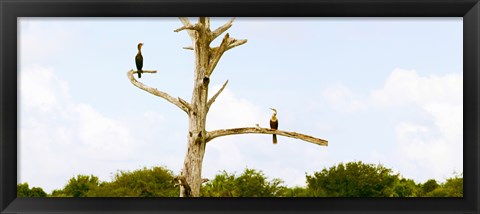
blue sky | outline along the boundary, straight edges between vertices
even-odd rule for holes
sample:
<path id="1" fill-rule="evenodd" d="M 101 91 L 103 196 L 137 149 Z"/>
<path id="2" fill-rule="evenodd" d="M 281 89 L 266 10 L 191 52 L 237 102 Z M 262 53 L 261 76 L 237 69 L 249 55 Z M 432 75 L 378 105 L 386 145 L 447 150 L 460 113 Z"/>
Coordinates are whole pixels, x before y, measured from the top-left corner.
<path id="1" fill-rule="evenodd" d="M 230 50 L 224 54 L 211 78 L 210 95 L 214 94 L 227 79 L 229 84 L 213 105 L 207 119 L 207 130 L 260 125 L 267 128 L 272 106 L 278 110 L 279 129 L 304 133 L 328 140 L 330 145 L 326 147 L 280 136 L 278 145 L 271 145 L 271 135 L 241 135 L 218 138 L 208 144 L 204 160 L 202 177 L 211 178 L 222 170 L 240 173 L 247 167 L 261 170 L 270 178 L 280 178 L 289 186 L 305 186 L 305 175 L 342 162 L 359 161 L 383 165 L 419 182 L 432 178 L 441 181 L 463 171 L 463 107 L 462 18 L 243 18 L 239 17 L 228 31 L 231 37 L 249 40 L 246 44 Z M 186 32 L 172 32 L 183 25 L 177 18 L 19 18 L 19 172 L 18 181 L 41 187 L 48 191 L 60 188 L 72 177 L 78 174 L 93 174 L 108 181 L 117 170 L 132 170 L 160 165 L 165 166 L 178 174 L 182 168 L 186 147 L 188 123 L 185 113 L 170 103 L 133 86 L 125 74 L 133 68 L 137 42 L 143 42 L 144 69 L 158 70 L 158 74 L 146 74 L 140 79 L 143 83 L 187 100 L 191 98 L 194 62 L 193 51 L 181 49 L 192 44 Z M 212 18 L 212 29 L 224 24 L 230 18 Z M 220 44 L 221 37 L 213 45 Z"/>

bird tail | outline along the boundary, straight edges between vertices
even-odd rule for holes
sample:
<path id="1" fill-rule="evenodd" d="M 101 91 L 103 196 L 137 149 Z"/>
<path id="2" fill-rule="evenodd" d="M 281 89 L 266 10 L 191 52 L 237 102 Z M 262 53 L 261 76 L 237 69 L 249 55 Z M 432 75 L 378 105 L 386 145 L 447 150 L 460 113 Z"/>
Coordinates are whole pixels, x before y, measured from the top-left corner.
<path id="1" fill-rule="evenodd" d="M 141 73 L 143 72 L 139 70 L 137 73 L 138 73 L 138 78 L 141 78 Z"/>
<path id="2" fill-rule="evenodd" d="M 273 144 L 277 144 L 277 138 L 276 134 L 273 134 Z"/>

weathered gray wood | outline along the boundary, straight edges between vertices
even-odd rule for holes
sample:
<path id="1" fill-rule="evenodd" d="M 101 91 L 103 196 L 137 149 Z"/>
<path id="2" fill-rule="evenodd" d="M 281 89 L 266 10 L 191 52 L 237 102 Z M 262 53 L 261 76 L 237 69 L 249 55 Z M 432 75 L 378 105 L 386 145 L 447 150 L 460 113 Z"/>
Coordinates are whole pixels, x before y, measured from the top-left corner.
<path id="1" fill-rule="evenodd" d="M 166 100 L 175 105 L 187 113 L 188 113 L 190 108 L 191 108 L 187 102 L 183 103 L 168 94 L 168 93 L 164 92 L 152 87 L 150 87 L 136 80 L 133 75 L 139 71 L 133 70 L 133 69 L 129 71 L 128 70 L 127 75 L 132 84 L 141 89 L 150 93 L 154 95 L 162 98 Z M 146 73 L 155 73 L 158 71 L 154 70 L 144 70 L 141 72 Z"/>
<path id="2" fill-rule="evenodd" d="M 209 101 L 208 102 L 207 106 L 208 110 L 207 111 L 209 110 L 210 106 L 214 103 L 216 99 L 224 89 L 228 83 L 228 80 L 227 80 L 215 95 L 211 97 Z"/>
<path id="3" fill-rule="evenodd" d="M 188 18 L 186 17 L 179 17 L 180 20 L 184 26 L 184 27 L 187 26 L 191 26 L 191 24 Z M 190 30 L 187 30 L 188 34 L 192 40 L 193 42 L 193 38 L 195 37 L 195 32 Z"/>
<path id="4" fill-rule="evenodd" d="M 229 44 L 229 34 L 227 33 L 224 37 L 219 48 L 215 50 L 210 53 L 214 56 L 210 59 L 209 66 L 207 72 L 207 76 L 210 76 L 213 71 L 215 68 L 221 57 L 226 50 Z"/>
<path id="5" fill-rule="evenodd" d="M 289 132 L 258 127 L 250 127 L 230 129 L 224 129 L 207 132 L 205 128 L 208 110 L 227 85 L 228 79 L 223 85 L 209 100 L 208 97 L 208 89 L 210 81 L 210 76 L 224 53 L 233 48 L 246 43 L 246 39 L 238 40 L 230 37 L 228 33 L 225 35 L 219 47 L 210 47 L 211 42 L 220 35 L 229 29 L 232 25 L 234 18 L 214 31 L 210 31 L 210 18 L 206 17 L 199 17 L 197 24 L 191 24 L 188 18 L 184 17 L 178 17 L 184 26 L 173 31 L 178 32 L 185 30 L 188 34 L 192 41 L 192 46 L 183 47 L 184 49 L 193 50 L 195 55 L 194 86 L 190 103 L 179 97 L 175 98 L 166 93 L 154 88 L 145 85 L 134 78 L 133 74 L 138 72 L 134 70 L 130 70 L 127 74 L 132 84 L 139 88 L 164 99 L 175 105 L 187 113 L 189 122 L 187 139 L 188 139 L 187 149 L 181 174 L 175 178 L 180 186 L 180 197 L 196 197 L 200 196 L 200 188 L 202 183 L 209 180 L 201 177 L 203 159 L 207 142 L 219 137 L 230 135 L 245 134 L 276 134 L 288 137 L 299 139 L 319 145 L 327 146 L 328 142 L 325 140 L 294 132 Z M 156 71 L 148 70 L 144 70 L 143 73 L 156 73 Z"/>
<path id="6" fill-rule="evenodd" d="M 317 138 L 307 135 L 299 133 L 280 130 L 276 130 L 268 128 L 260 128 L 257 123 L 257 127 L 231 128 L 233 129 L 223 129 L 211 131 L 208 132 L 206 141 L 208 142 L 218 137 L 230 135 L 247 134 L 275 134 L 298 139 L 318 145 L 324 146 L 328 146 L 328 141 L 323 139 Z"/>
<path id="7" fill-rule="evenodd" d="M 245 44 L 248 41 L 245 39 L 239 40 L 233 39 L 230 44 L 227 48 L 226 50 L 228 51 L 229 50 L 235 47 Z"/>
<path id="8" fill-rule="evenodd" d="M 189 34 L 193 42 L 194 47 L 195 59 L 194 86 L 192 94 L 191 103 L 192 110 L 190 111 L 189 118 L 189 128 L 187 152 L 181 174 L 185 177 L 186 181 L 191 191 L 191 195 L 186 194 L 188 189 L 186 189 L 184 185 L 180 186 L 180 197 L 192 196 L 197 198 L 200 194 L 200 189 L 202 181 L 201 176 L 203 158 L 205 153 L 206 139 L 206 122 L 208 93 L 208 82 L 202 81 L 206 75 L 206 69 L 208 66 L 210 56 L 209 51 L 210 38 L 205 27 L 206 26 L 205 19 L 200 18 L 198 23 L 196 25 L 201 27 L 193 34 Z M 181 20 L 185 27 L 186 22 Z"/>
<path id="9" fill-rule="evenodd" d="M 179 28 L 175 30 L 174 31 L 174 32 L 178 32 L 184 30 L 195 30 L 197 31 L 201 29 L 200 26 L 196 25 L 186 25 L 184 26 Z"/>
<path id="10" fill-rule="evenodd" d="M 231 27 L 233 22 L 235 19 L 236 18 L 232 18 L 230 21 L 219 27 L 215 30 L 212 33 L 212 40 L 214 40 L 216 38 Z"/>

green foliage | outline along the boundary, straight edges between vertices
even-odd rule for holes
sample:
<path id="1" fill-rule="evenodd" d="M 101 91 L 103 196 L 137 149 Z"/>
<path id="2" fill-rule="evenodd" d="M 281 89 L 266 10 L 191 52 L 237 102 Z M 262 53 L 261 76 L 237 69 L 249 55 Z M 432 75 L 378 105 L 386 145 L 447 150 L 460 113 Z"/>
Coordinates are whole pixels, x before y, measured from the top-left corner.
<path id="1" fill-rule="evenodd" d="M 229 174 L 225 171 L 223 171 L 223 173 L 215 176 L 215 179 L 210 181 L 203 186 L 202 185 L 201 191 L 201 195 L 207 197 L 234 197 L 238 194 L 235 185 L 235 179 L 236 179 L 234 174 Z"/>
<path id="2" fill-rule="evenodd" d="M 175 187 L 173 182 L 174 178 L 173 173 L 169 170 L 162 167 L 155 167 L 148 169 L 144 167 L 143 169 L 136 170 L 132 172 L 126 171 L 118 171 L 111 182 L 100 182 L 97 176 L 78 175 L 77 177 L 71 178 L 66 186 L 60 190 L 55 190 L 52 192 L 52 196 L 57 197 L 178 197 L 179 193 L 178 187 Z"/>
<path id="3" fill-rule="evenodd" d="M 394 195 L 394 185 L 399 176 L 392 174 L 392 170 L 386 168 L 381 165 L 376 166 L 372 164 L 365 164 L 361 162 L 350 162 L 346 164 L 341 163 L 328 169 L 324 169 L 320 172 L 315 172 L 313 176 L 307 176 L 307 186 L 314 196 L 345 197 L 390 197 Z"/>
<path id="4" fill-rule="evenodd" d="M 230 174 L 224 171 L 220 174 L 216 175 L 215 179 L 206 183 L 201 189 L 201 196 L 208 197 L 277 197 L 282 196 L 287 187 L 282 186 L 283 181 L 279 179 L 274 179 L 271 181 L 267 181 L 267 177 L 261 171 L 257 171 L 253 169 L 247 169 L 238 177 L 234 174 Z"/>
<path id="5" fill-rule="evenodd" d="M 30 191 L 30 189 L 28 185 L 28 183 L 20 183 L 22 184 L 17 184 L 17 197 L 29 197 L 31 189 Z"/>
<path id="6" fill-rule="evenodd" d="M 291 188 L 287 188 L 284 193 L 284 197 L 314 197 L 315 195 L 308 189 L 304 187 L 299 187 L 298 186 Z"/>
<path id="7" fill-rule="evenodd" d="M 365 164 L 361 162 L 350 162 L 345 164 L 341 163 L 337 165 L 310 175 L 306 175 L 307 181 L 307 187 L 285 187 L 282 180 L 276 178 L 269 180 L 262 171 L 247 168 L 242 174 L 238 175 L 224 171 L 216 175 L 214 179 L 202 185 L 201 196 L 206 197 L 463 197 L 463 175 L 457 175 L 440 184 L 436 180 L 431 179 L 423 183 L 416 183 L 412 179 L 401 178 L 399 174 L 394 174 L 391 169 L 386 168 L 381 165 Z M 100 182 L 97 176 L 78 175 L 70 179 L 63 189 L 54 190 L 51 195 L 47 195 L 42 189 L 37 187 L 29 188 L 28 183 L 17 184 L 17 197 L 44 197 L 49 196 L 58 197 L 179 197 L 179 187 L 175 186 L 174 175 L 171 170 L 161 167 L 145 168 L 133 171 L 119 171 L 113 177 L 111 182 Z"/>
<path id="8" fill-rule="evenodd" d="M 23 183 L 17 184 L 17 197 L 46 197 L 47 195 L 42 188 L 36 187 L 34 187 L 30 189 L 28 183 L 24 182 L 26 183 Z"/>
<path id="9" fill-rule="evenodd" d="M 431 192 L 438 188 L 440 186 L 437 182 L 436 180 L 432 179 L 429 180 L 425 182 L 425 183 L 421 185 L 421 189 L 423 194 L 421 195 L 426 195 Z"/>
<path id="10" fill-rule="evenodd" d="M 425 194 L 425 196 L 430 197 L 463 197 L 463 178 L 461 177 L 455 176 L 454 178 L 450 178 L 446 180 L 446 182 L 442 184 L 437 186 L 436 188 L 429 192 Z"/>
<path id="11" fill-rule="evenodd" d="M 396 181 L 393 187 L 394 192 L 393 193 L 393 197 L 416 197 L 420 194 L 417 192 L 419 192 L 418 188 L 416 184 L 413 180 L 409 179 L 401 178 L 403 179 L 396 179 Z"/>
<path id="12" fill-rule="evenodd" d="M 65 187 L 61 190 L 55 190 L 52 192 L 52 196 L 57 197 L 85 197 L 89 191 L 96 189 L 99 185 L 99 181 L 98 177 L 91 175 L 90 176 L 84 175 L 77 175 L 77 177 L 75 177 L 71 178 Z"/>
<path id="13" fill-rule="evenodd" d="M 178 197 L 179 193 L 179 188 L 174 186 L 174 176 L 171 171 L 162 167 L 155 167 L 148 169 L 144 167 L 143 169 L 132 171 L 134 172 L 121 171 L 115 175 L 113 181 L 100 184 L 99 187 L 88 193 L 87 196 L 96 197 Z"/>
<path id="14" fill-rule="evenodd" d="M 447 197 L 463 197 L 463 176 L 461 177 L 455 176 L 457 177 L 447 179 L 445 184 L 441 187 L 445 189 L 447 193 Z"/>

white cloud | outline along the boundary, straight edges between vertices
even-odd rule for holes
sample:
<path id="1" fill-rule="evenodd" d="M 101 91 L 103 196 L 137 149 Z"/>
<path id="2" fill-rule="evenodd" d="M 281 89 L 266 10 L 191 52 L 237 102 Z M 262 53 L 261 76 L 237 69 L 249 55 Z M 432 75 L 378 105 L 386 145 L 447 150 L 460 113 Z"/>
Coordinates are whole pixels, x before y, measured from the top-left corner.
<path id="1" fill-rule="evenodd" d="M 395 69 L 386 81 L 384 88 L 373 92 L 371 97 L 373 105 L 385 107 L 392 106 L 400 106 L 413 105 L 423 110 L 430 119 L 433 125 L 427 125 L 416 123 L 413 121 L 402 121 L 397 124 L 396 129 L 398 151 L 397 152 L 397 158 L 402 161 L 397 165 L 402 168 L 401 172 L 407 177 L 416 175 L 417 179 L 423 181 L 430 178 L 441 180 L 452 176 L 452 171 L 462 171 L 463 167 L 463 77 L 462 73 L 454 73 L 441 76 L 431 75 L 427 77 L 420 76 L 413 70 L 409 70 Z"/>
<path id="2" fill-rule="evenodd" d="M 207 122 L 207 130 L 211 130 L 215 129 L 224 128 L 251 127 L 258 123 L 262 126 L 265 126 L 266 122 L 258 118 L 267 118 L 265 119 L 268 123 L 268 118 L 270 117 L 268 109 L 265 109 L 268 111 L 261 111 L 259 107 L 256 106 L 252 103 L 245 99 L 236 97 L 228 88 L 225 88 L 223 92 L 219 95 L 214 103 L 213 103 L 208 115 Z M 212 94 L 219 90 L 220 86 L 218 85 L 211 88 Z"/>
<path id="3" fill-rule="evenodd" d="M 431 178 L 442 180 L 451 176 L 453 171 L 462 171 L 463 165 L 463 75 L 459 73 L 452 73 L 440 76 L 436 75 L 419 76 L 415 70 L 406 70 L 397 68 L 388 76 L 382 89 L 372 90 L 369 97 L 364 99 L 358 99 L 359 95 L 355 94 L 347 87 L 340 84 L 325 90 L 323 95 L 332 106 L 347 112 L 358 112 L 370 109 L 381 109 L 386 110 L 397 117 L 394 129 L 396 143 L 396 150 L 392 152 L 394 158 L 387 161 L 396 167 L 405 177 L 414 178 L 421 181 Z M 420 115 L 409 115 L 412 109 L 420 110 Z M 377 151 L 372 153 L 372 157 L 379 157 Z"/>
<path id="4" fill-rule="evenodd" d="M 238 143 L 240 142 L 234 142 L 230 141 L 226 138 L 222 139 L 218 139 L 218 141 L 210 144 L 208 144 L 208 154 L 214 153 L 212 157 L 214 161 L 207 165 L 213 168 L 226 169 L 224 170 L 231 169 L 240 169 L 245 167 L 245 158 L 246 158 L 244 154 L 249 151 L 242 150 L 239 148 Z M 211 173 L 216 173 L 212 171 Z"/>
<path id="5" fill-rule="evenodd" d="M 56 77 L 53 69 L 40 66 L 33 66 L 20 70 L 20 136 L 19 182 L 28 182 L 33 186 L 40 186 L 48 192 L 55 188 L 61 188 L 69 178 L 77 174 L 94 174 L 105 180 L 109 178 L 109 173 L 129 166 L 121 165 L 122 161 L 132 156 L 135 148 L 141 143 L 134 137 L 128 124 L 121 121 L 109 118 L 103 115 L 88 104 L 74 102 L 69 95 L 67 82 Z"/>
<path id="6" fill-rule="evenodd" d="M 38 66 L 38 64 L 29 68 L 27 72 L 21 72 L 20 74 L 21 99 L 21 104 L 29 108 L 38 108 L 39 110 L 44 112 L 49 111 L 58 110 L 57 106 L 59 105 L 59 99 L 68 99 L 67 95 L 68 93 L 68 84 L 54 76 L 52 68 Z M 51 83 L 55 82 L 55 84 Z"/>
<path id="7" fill-rule="evenodd" d="M 381 106 L 390 106 L 410 104 L 413 103 L 422 107 L 434 103 L 461 103 L 463 98 L 462 95 L 463 89 L 462 87 L 463 75 L 458 73 L 447 74 L 443 76 L 431 75 L 426 77 L 422 77 L 417 74 L 415 70 L 406 70 L 396 68 L 387 79 L 382 89 L 373 91 L 371 94 L 371 101 L 374 105 Z"/>
<path id="8" fill-rule="evenodd" d="M 211 108 L 207 117 L 207 130 L 223 129 L 228 128 L 251 127 L 258 123 L 258 118 L 268 118 L 268 116 L 263 116 L 258 107 L 246 100 L 235 96 L 228 88 L 225 88 L 223 92 L 216 99 Z M 207 152 L 216 156 L 215 168 L 233 169 L 241 169 L 245 167 L 244 162 L 246 157 L 242 154 L 248 151 L 242 151 L 238 144 L 240 143 L 241 139 L 245 139 L 247 137 L 239 135 L 234 137 L 230 136 L 215 139 L 210 143 L 208 145 Z M 221 86 L 217 85 L 210 89 L 211 92 L 215 92 L 219 90 Z M 252 138 L 247 138 L 249 142 Z M 217 173 L 212 171 L 211 173 Z"/>
<path id="9" fill-rule="evenodd" d="M 461 101 L 457 103 L 451 103 L 447 102 L 441 103 L 430 103 L 424 106 L 425 111 L 427 111 L 434 119 L 436 125 L 448 140 L 457 140 L 463 136 L 463 108 Z"/>
<path id="10" fill-rule="evenodd" d="M 399 160 L 397 166 L 401 168 L 400 172 L 406 177 L 413 177 L 417 180 L 423 182 L 428 179 L 433 178 L 441 181 L 452 176 L 452 172 L 462 170 L 462 139 L 456 139 L 457 141 L 446 139 L 444 133 L 438 134 L 432 134 L 433 130 L 431 128 L 408 123 L 400 123 L 396 128 L 398 149 L 396 158 Z M 438 127 L 433 127 L 434 129 Z"/>
<path id="11" fill-rule="evenodd" d="M 69 113 L 74 114 L 74 121 L 65 121 L 71 123 L 78 135 L 78 139 L 82 149 L 87 155 L 98 160 L 120 159 L 131 154 L 131 148 L 138 144 L 130 132 L 130 128 L 128 125 L 116 120 L 108 118 L 96 111 L 91 106 L 84 104 L 77 104 Z"/>

